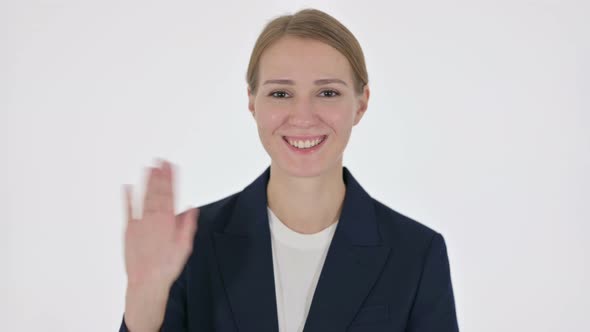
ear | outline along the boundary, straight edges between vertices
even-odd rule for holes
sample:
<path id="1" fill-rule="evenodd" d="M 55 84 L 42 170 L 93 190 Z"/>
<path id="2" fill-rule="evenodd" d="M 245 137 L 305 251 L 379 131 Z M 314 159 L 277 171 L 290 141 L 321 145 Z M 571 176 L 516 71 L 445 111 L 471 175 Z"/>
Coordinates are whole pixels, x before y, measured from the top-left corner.
<path id="1" fill-rule="evenodd" d="M 358 103 L 357 110 L 355 114 L 354 124 L 352 125 L 357 125 L 360 121 L 366 111 L 368 107 L 368 102 L 370 95 L 370 90 L 368 85 L 364 85 L 363 91 L 362 95 L 358 97 Z"/>
<path id="2" fill-rule="evenodd" d="M 251 90 L 250 87 L 247 87 L 248 101 L 248 108 L 249 110 L 252 114 L 254 117 L 255 110 L 254 105 L 255 95 L 253 95 Z"/>

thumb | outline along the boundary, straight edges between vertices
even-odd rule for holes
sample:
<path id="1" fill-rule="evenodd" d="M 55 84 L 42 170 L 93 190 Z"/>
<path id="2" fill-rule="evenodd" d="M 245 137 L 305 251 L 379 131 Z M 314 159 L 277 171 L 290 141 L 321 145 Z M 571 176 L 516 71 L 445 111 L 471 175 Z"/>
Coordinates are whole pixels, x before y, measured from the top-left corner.
<path id="1" fill-rule="evenodd" d="M 200 212 L 198 208 L 192 208 L 181 218 L 179 227 L 178 232 L 179 230 L 179 239 L 182 244 L 188 246 L 192 249 L 193 240 L 197 230 L 198 226 L 198 217 Z"/>

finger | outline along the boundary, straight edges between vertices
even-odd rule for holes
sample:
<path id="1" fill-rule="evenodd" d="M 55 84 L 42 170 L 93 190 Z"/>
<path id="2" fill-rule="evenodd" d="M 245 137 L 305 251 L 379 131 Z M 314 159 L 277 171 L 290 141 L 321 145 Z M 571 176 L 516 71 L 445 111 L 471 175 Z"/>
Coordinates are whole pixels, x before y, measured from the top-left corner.
<path id="1" fill-rule="evenodd" d="M 143 206 L 143 213 L 142 218 L 147 214 L 155 213 L 158 209 L 158 202 L 157 197 L 155 193 L 155 187 L 158 180 L 160 169 L 152 167 L 148 171 L 147 178 L 147 182 L 145 190 Z"/>
<path id="2" fill-rule="evenodd" d="M 162 171 L 162 177 L 160 183 L 158 183 L 159 187 L 157 192 L 161 199 L 160 204 L 160 208 L 163 213 L 168 214 L 174 214 L 174 191 L 173 172 L 172 165 L 167 161 L 163 161 L 161 169 Z"/>
<path id="3" fill-rule="evenodd" d="M 165 160 L 162 160 L 161 163 L 161 168 L 166 176 L 170 178 L 171 178 L 172 169 L 172 165 L 169 161 Z"/>
<path id="4" fill-rule="evenodd" d="M 134 220 L 133 216 L 132 195 L 132 186 L 126 183 L 123 187 L 126 204 L 126 211 L 127 221 L 128 223 Z"/>
<path id="5" fill-rule="evenodd" d="M 150 187 L 149 186 L 150 199 L 154 199 L 154 207 L 158 213 L 173 213 L 173 204 L 171 176 L 171 167 L 169 163 L 162 159 L 157 159 L 158 167 L 153 168 L 155 175 Z"/>

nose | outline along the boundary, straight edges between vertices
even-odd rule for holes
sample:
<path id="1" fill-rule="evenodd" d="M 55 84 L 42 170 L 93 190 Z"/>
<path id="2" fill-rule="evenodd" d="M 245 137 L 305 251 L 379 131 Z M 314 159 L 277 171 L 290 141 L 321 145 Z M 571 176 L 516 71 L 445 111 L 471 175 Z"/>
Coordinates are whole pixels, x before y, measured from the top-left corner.
<path id="1" fill-rule="evenodd" d="M 289 119 L 289 123 L 294 126 L 303 127 L 309 127 L 317 123 L 317 117 L 316 110 L 313 104 L 309 98 L 297 98 L 292 107 L 290 112 Z"/>

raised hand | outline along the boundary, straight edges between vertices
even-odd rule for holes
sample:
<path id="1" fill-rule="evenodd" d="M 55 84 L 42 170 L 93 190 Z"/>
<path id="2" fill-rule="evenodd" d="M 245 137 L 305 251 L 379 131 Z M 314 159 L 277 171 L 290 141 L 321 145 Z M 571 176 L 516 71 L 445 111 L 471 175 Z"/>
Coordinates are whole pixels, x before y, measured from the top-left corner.
<path id="1" fill-rule="evenodd" d="M 160 282 L 169 285 L 178 277 L 192 250 L 194 235 L 197 227 L 196 220 L 197 209 L 190 209 L 176 217 L 174 211 L 174 201 L 173 174 L 172 165 L 166 161 L 161 161 L 161 167 L 153 167 L 149 170 L 142 214 L 139 219 L 133 218 L 132 191 L 130 186 L 125 187 L 127 207 L 127 225 L 125 233 L 125 259 L 127 276 L 129 284 Z"/>
<path id="2" fill-rule="evenodd" d="M 162 161 L 160 167 L 149 168 L 146 190 L 144 198 L 143 210 L 139 218 L 134 218 L 134 210 L 132 202 L 132 190 L 130 186 L 124 187 L 127 210 L 127 223 L 125 233 L 125 263 L 128 280 L 125 319 L 130 330 L 132 325 L 138 330 L 149 330 L 158 326 L 163 316 L 169 289 L 180 274 L 186 262 L 192 251 L 194 235 L 197 229 L 197 219 L 199 211 L 197 208 L 190 209 L 175 217 L 174 202 L 173 174 L 172 165 L 166 161 Z"/>

